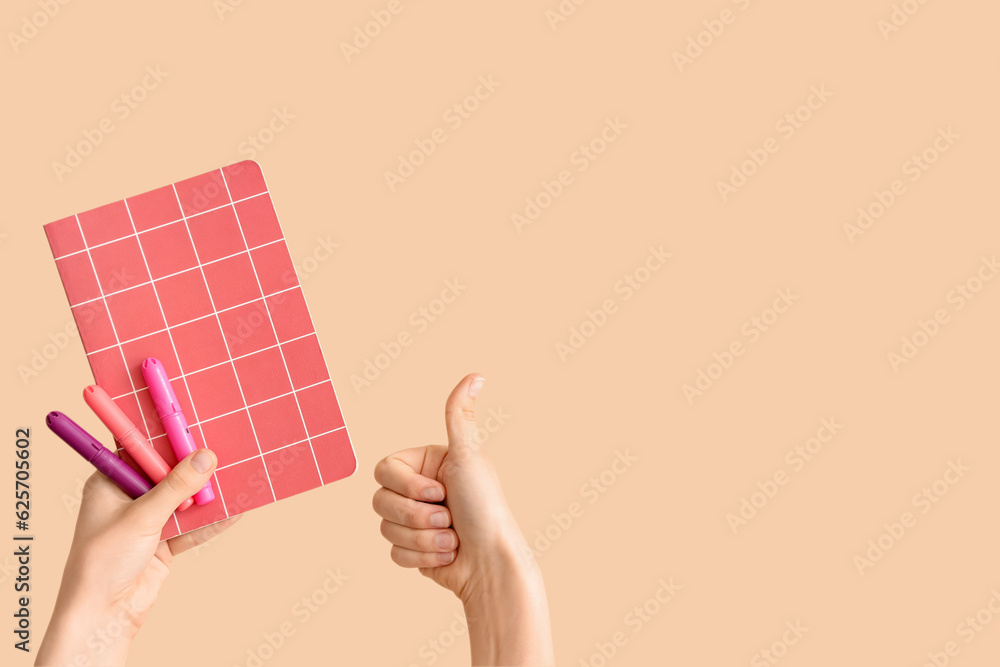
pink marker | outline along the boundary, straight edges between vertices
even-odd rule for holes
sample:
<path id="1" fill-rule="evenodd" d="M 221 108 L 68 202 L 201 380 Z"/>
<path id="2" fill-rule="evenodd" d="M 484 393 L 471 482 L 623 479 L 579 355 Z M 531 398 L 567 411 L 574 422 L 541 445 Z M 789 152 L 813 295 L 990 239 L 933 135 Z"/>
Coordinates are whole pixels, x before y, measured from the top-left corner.
<path id="1" fill-rule="evenodd" d="M 92 385 L 85 388 L 83 393 L 85 401 L 123 447 L 155 484 L 160 482 L 170 471 L 170 467 L 143 436 L 129 418 L 102 388 L 96 385 Z M 193 500 L 189 498 L 178 507 L 177 511 L 184 511 L 193 504 Z"/>
<path id="2" fill-rule="evenodd" d="M 179 461 L 196 451 L 197 447 L 192 437 L 187 423 L 163 366 L 157 359 L 151 357 L 144 360 L 142 367 L 142 372 L 155 407 L 163 425 L 176 457 Z M 210 480 L 193 497 L 197 505 L 204 505 L 214 500 L 215 496 Z"/>

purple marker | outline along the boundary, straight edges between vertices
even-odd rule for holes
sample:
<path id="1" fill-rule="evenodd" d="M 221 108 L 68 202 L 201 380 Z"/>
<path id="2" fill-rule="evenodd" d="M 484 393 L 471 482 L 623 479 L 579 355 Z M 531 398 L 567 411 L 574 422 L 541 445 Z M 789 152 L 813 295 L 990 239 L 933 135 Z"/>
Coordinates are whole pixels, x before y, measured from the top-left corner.
<path id="1" fill-rule="evenodd" d="M 54 410 L 47 415 L 46 424 L 53 432 L 133 499 L 142 495 L 151 490 L 152 486 L 139 474 L 91 435 L 63 413 Z"/>

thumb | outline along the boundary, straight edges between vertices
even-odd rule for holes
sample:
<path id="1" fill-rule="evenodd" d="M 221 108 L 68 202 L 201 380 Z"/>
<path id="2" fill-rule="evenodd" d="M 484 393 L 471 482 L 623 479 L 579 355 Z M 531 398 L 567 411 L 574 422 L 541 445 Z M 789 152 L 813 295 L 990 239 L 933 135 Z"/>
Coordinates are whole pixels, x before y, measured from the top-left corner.
<path id="1" fill-rule="evenodd" d="M 472 373 L 463 378 L 453 390 L 447 399 L 445 413 L 449 447 L 449 452 L 468 451 L 473 451 L 476 426 L 475 419 L 475 400 L 485 380 L 482 376 Z"/>
<path id="2" fill-rule="evenodd" d="M 217 465 L 217 456 L 209 449 L 199 449 L 178 463 L 165 478 L 145 494 L 132 503 L 132 511 L 139 514 L 143 522 L 150 526 L 162 527 L 179 505 L 199 491 L 209 480 Z"/>

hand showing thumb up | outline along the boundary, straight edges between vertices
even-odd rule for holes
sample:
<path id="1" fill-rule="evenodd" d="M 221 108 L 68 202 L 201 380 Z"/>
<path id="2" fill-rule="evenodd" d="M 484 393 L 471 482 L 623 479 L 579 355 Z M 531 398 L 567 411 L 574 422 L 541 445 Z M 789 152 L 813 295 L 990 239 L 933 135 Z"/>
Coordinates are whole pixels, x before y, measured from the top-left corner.
<path id="1" fill-rule="evenodd" d="M 548 605 L 540 570 L 509 509 L 494 469 L 476 444 L 475 403 L 485 379 L 473 373 L 461 380 L 448 397 L 445 410 L 448 446 L 430 446 L 403 450 L 384 459 L 376 465 L 375 478 L 381 486 L 372 498 L 375 511 L 382 517 L 381 534 L 392 544 L 391 557 L 399 566 L 420 568 L 422 573 L 456 594 L 464 603 L 473 665 L 553 665 L 554 659 Z"/>
<path id="2" fill-rule="evenodd" d="M 380 461 L 375 468 L 375 479 L 381 486 L 374 495 L 373 507 L 382 518 L 381 533 L 392 544 L 391 557 L 401 567 L 414 567 L 467 602 L 479 579 L 502 558 L 515 562 L 526 558 L 527 546 L 507 504 L 493 466 L 484 456 L 476 442 L 475 403 L 485 379 L 471 373 L 457 385 L 448 397 L 445 410 L 448 446 L 433 445 L 400 451 Z"/>

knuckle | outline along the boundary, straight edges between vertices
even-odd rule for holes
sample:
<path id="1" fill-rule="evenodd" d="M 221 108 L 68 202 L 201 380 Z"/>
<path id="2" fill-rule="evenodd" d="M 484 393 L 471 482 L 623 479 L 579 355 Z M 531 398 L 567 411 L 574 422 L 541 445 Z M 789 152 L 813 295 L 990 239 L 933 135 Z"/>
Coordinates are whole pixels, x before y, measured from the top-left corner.
<path id="1" fill-rule="evenodd" d="M 383 537 L 391 542 L 390 536 L 390 532 L 391 528 L 389 522 L 383 519 L 380 523 L 380 533 Z"/>
<path id="2" fill-rule="evenodd" d="M 426 485 L 424 480 L 416 476 L 415 476 L 407 483 L 407 494 L 410 499 L 424 499 L 423 493 L 424 489 L 430 485 Z"/>
<path id="3" fill-rule="evenodd" d="M 464 420 L 473 421 L 475 420 L 475 410 L 476 409 L 464 406 L 458 406 L 446 409 L 446 416 L 454 415 Z"/>
<path id="4" fill-rule="evenodd" d="M 403 558 L 402 551 L 400 548 L 394 545 L 390 551 L 390 557 L 393 562 L 398 565 L 403 567 L 407 566 Z"/>
<path id="5" fill-rule="evenodd" d="M 472 465 L 477 458 L 477 453 L 471 448 L 460 448 L 450 452 L 445 460 L 442 464 L 442 468 L 446 469 L 452 474 L 457 474 L 459 471 Z"/>
<path id="6" fill-rule="evenodd" d="M 413 536 L 414 545 L 414 549 L 418 551 L 425 552 L 433 550 L 433 531 L 420 530 Z"/>
<path id="7" fill-rule="evenodd" d="M 101 482 L 100 475 L 99 473 L 95 472 L 88 477 L 85 482 L 83 489 L 84 493 L 92 492 L 98 487 Z"/>
<path id="8" fill-rule="evenodd" d="M 170 492 L 179 496 L 186 493 L 186 485 L 185 480 L 180 472 L 176 474 L 170 474 L 162 481 Z"/>
<path id="9" fill-rule="evenodd" d="M 376 513 L 384 518 L 388 518 L 390 511 L 390 503 L 391 499 L 386 488 L 379 488 L 373 496 L 372 503 L 372 507 Z"/>
<path id="10" fill-rule="evenodd" d="M 95 499 L 101 488 L 101 481 L 99 477 L 100 473 L 94 472 L 85 482 L 81 494 L 81 503 L 88 503 L 93 499 Z"/>
<path id="11" fill-rule="evenodd" d="M 381 484 L 383 481 L 386 470 L 388 463 L 388 458 L 383 458 L 376 463 L 374 470 L 374 477 L 377 482 Z"/>
<path id="12" fill-rule="evenodd" d="M 420 513 L 415 502 L 411 500 L 407 500 L 400 509 L 400 516 L 403 524 L 409 526 L 416 526 L 419 521 Z"/>

